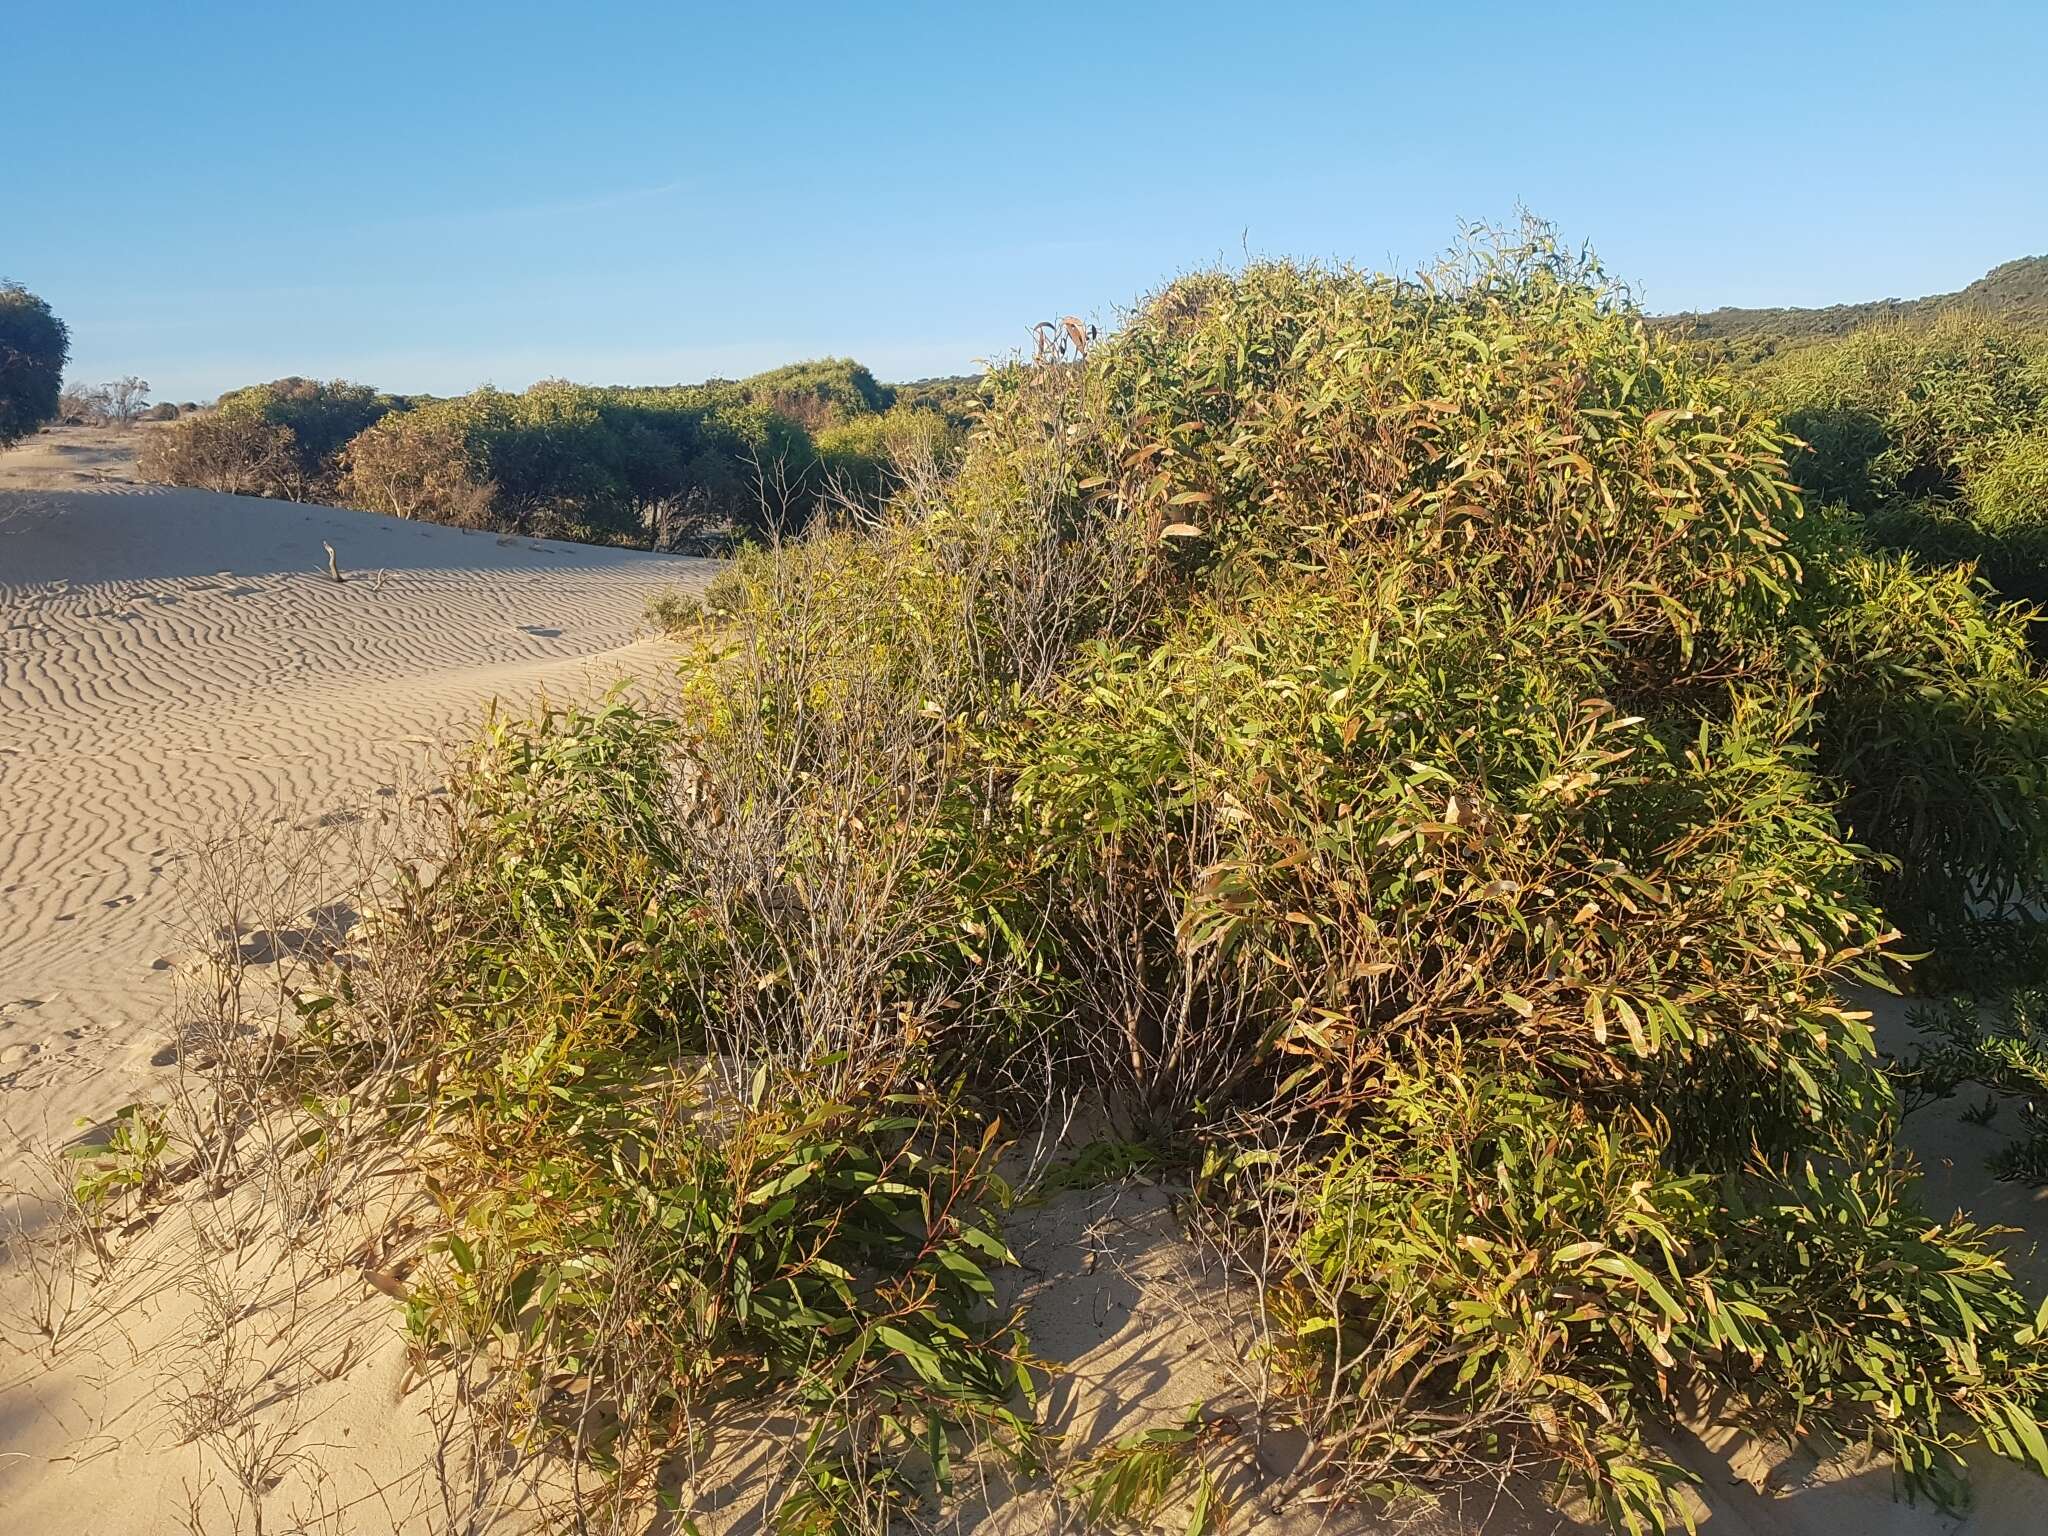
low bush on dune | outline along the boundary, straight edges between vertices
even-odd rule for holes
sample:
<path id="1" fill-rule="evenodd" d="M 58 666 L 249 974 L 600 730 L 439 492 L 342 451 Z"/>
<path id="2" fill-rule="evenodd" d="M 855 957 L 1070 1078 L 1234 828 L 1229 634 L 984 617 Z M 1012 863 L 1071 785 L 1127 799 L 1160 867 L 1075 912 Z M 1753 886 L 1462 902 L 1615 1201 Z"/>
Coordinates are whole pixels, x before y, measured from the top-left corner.
<path id="1" fill-rule="evenodd" d="M 899 463 L 934 464 L 957 451 L 960 431 L 935 412 L 892 407 L 893 394 L 856 363 L 826 359 L 740 380 L 677 388 L 591 388 L 552 380 L 515 395 L 487 389 L 453 399 L 406 401 L 353 384 L 291 378 L 228 393 L 206 419 L 181 423 L 152 443 L 143 470 L 154 480 L 296 500 L 322 500 L 458 526 L 675 549 L 712 548 L 794 532 L 827 503 L 876 504 L 900 478 Z"/>
<path id="2" fill-rule="evenodd" d="M 349 441 L 402 404 L 363 385 L 293 377 L 229 392 L 209 412 L 182 420 L 176 407 L 167 407 L 172 428 L 152 435 L 138 459 L 141 472 L 152 481 L 296 501 L 333 500 L 339 492 L 342 451 Z"/>
<path id="3" fill-rule="evenodd" d="M 146 481 L 196 487 L 223 493 L 268 496 L 296 472 L 296 448 L 289 429 L 254 416 L 209 412 L 181 419 L 177 424 L 149 435 L 137 454 L 138 470 Z"/>
<path id="4" fill-rule="evenodd" d="M 714 383 L 705 387 L 766 408 L 813 433 L 857 417 L 883 414 L 894 405 L 895 392 L 875 379 L 869 369 L 851 359 L 832 358 L 798 363 L 767 371 L 733 383 Z"/>
<path id="5" fill-rule="evenodd" d="M 1671 1439 L 1694 1413 L 1878 1449 L 1910 1488 L 1952 1501 L 1971 1441 L 2048 1470 L 2048 1340 L 1984 1232 L 1928 1213 L 1894 1138 L 1900 1102 L 1844 984 L 1876 980 L 1897 939 L 1886 911 L 2038 889 L 2044 865 L 2023 768 L 2048 721 L 2048 694 L 2010 619 L 1967 584 L 1803 520 L 1783 433 L 1748 390 L 1657 337 L 1597 273 L 1537 232 L 1413 283 L 1281 264 L 1184 278 L 1091 350 L 1077 332 L 988 380 L 989 404 L 956 471 L 904 485 L 878 516 L 745 556 L 672 621 L 691 635 L 672 716 L 613 706 L 495 724 L 454 786 L 440 845 L 298 1011 L 321 1080 L 410 1130 L 447 1224 L 410 1290 L 422 1353 L 493 1366 L 512 1437 L 603 1473 L 619 1509 L 650 1497 L 663 1459 L 696 1454 L 707 1414 L 790 1414 L 802 1426 L 764 1496 L 787 1531 L 878 1530 L 997 1451 L 1028 1469 L 1048 1452 L 1028 1413 L 1037 1363 L 992 1298 L 1005 1128 L 1082 1099 L 1195 1172 L 1197 1224 L 1258 1285 L 1271 1415 L 1308 1431 L 1313 1476 L 1350 1499 L 1401 1499 L 1539 1467 L 1621 1530 L 1655 1530 L 1682 1518 Z M 1197 1428 L 1090 1463 L 1079 1494 L 1096 1511 L 1146 1507 L 1210 1441 Z M 400 989 L 376 983 L 389 952 L 432 955 Z M 373 1096 L 349 1063 L 399 1062 Z M 1219 1518 L 1212 1481 L 1196 1476 L 1198 1528 Z M 1987 837 L 1966 807 L 2014 822 Z"/>
<path id="6" fill-rule="evenodd" d="M 491 525 L 536 533 L 575 533 L 613 543 L 645 540 L 648 515 L 673 505 L 693 524 L 708 527 L 749 518 L 762 507 L 750 465 L 784 460 L 808 447 L 801 430 L 760 407 L 719 404 L 694 391 L 614 391 L 553 383 L 513 395 L 490 391 L 432 403 L 382 423 L 349 445 L 343 495 L 369 508 L 442 521 L 463 521 L 472 502 L 485 504 Z"/>
<path id="7" fill-rule="evenodd" d="M 264 494 L 299 501 L 328 499 L 339 489 L 343 451 L 351 440 L 405 403 L 365 386 L 340 380 L 318 381 L 294 377 L 227 393 L 218 400 L 215 413 L 227 419 L 260 421 L 290 434 L 290 451 L 282 472 Z"/>

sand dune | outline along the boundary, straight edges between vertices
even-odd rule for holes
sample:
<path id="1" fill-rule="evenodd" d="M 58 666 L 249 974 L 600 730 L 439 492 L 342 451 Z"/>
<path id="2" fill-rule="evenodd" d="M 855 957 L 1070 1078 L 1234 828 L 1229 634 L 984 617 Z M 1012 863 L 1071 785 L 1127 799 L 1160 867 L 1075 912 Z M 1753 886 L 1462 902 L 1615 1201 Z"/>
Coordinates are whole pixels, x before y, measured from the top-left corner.
<path id="1" fill-rule="evenodd" d="M 356 512 L 197 492 L 126 488 L 0 493 L 0 956 L 0 1136 L 48 1135 L 135 1097 L 161 1044 L 162 964 L 176 937 L 170 878 L 179 852 L 211 830 L 253 815 L 315 816 L 366 797 L 433 763 L 445 743 L 467 734 L 487 701 L 593 693 L 617 677 L 659 669 L 665 652 L 636 634 L 646 595 L 665 585 L 701 582 L 709 563 L 455 530 Z M 329 543 L 347 580 L 327 576 Z"/>

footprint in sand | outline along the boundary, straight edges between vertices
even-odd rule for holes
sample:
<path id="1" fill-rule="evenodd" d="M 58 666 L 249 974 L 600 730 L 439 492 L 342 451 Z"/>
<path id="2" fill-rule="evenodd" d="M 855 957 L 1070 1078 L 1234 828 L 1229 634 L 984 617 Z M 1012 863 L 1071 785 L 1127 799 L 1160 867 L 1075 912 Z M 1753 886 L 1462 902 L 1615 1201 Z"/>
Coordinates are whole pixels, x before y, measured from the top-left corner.
<path id="1" fill-rule="evenodd" d="M 19 1042 L 0 1047 L 0 1070 L 21 1066 L 39 1054 L 42 1048 L 39 1043 Z"/>

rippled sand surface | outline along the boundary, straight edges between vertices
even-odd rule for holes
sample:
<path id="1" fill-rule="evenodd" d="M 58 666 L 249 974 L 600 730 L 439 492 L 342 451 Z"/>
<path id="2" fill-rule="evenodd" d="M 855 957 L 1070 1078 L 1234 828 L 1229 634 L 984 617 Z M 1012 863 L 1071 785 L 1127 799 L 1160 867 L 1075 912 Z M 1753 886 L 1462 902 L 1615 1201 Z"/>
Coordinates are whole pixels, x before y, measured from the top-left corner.
<path id="1" fill-rule="evenodd" d="M 659 671 L 667 652 L 638 633 L 646 596 L 664 586 L 700 583 L 708 563 L 469 532 L 350 511 L 194 491 L 127 487 L 0 493 L 0 1135 L 45 1137 L 135 1097 L 163 1041 L 164 974 L 177 938 L 176 863 L 194 841 L 249 817 L 329 815 L 434 767 L 445 745 L 466 736 L 489 703 L 590 695 L 619 677 Z M 326 544 L 347 580 L 329 578 Z"/>

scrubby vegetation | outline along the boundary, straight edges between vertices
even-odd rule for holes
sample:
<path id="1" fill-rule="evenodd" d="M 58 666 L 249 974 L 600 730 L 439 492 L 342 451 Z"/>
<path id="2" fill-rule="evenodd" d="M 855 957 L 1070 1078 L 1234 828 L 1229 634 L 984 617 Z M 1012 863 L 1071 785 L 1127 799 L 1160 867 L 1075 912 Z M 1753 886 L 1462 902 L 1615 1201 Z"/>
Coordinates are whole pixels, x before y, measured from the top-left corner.
<path id="1" fill-rule="evenodd" d="M 208 418 L 182 422 L 153 441 L 142 468 L 152 479 L 296 500 L 320 500 L 462 526 L 674 549 L 709 549 L 797 530 L 823 505 L 840 500 L 873 505 L 891 489 L 905 465 L 941 463 L 956 453 L 963 433 L 952 417 L 923 405 L 898 405 L 891 390 L 849 359 L 788 366 L 744 380 L 674 388 L 595 388 L 549 380 L 517 395 L 489 389 L 445 400 L 406 400 L 354 384 L 288 379 L 229 393 Z"/>
<path id="2" fill-rule="evenodd" d="M 1654 330 L 1588 266 L 1535 230 L 1413 282 L 1275 263 L 1179 280 L 1097 345 L 1077 326 L 988 380 L 988 402 L 957 470 L 909 475 L 882 506 L 739 559 L 702 599 L 652 613 L 689 639 L 672 713 L 613 706 L 495 722 L 455 782 L 437 834 L 276 1027 L 226 1034 L 219 1061 L 262 1047 L 286 1067 L 220 1097 L 307 1116 L 326 1159 L 351 1116 L 433 1179 L 439 1240 L 404 1288 L 420 1360 L 490 1379 L 493 1434 L 601 1478 L 578 1518 L 654 1499 L 663 1462 L 696 1454 L 707 1413 L 797 1422 L 763 1495 L 784 1531 L 878 1530 L 995 1458 L 1023 1476 L 1056 1459 L 1030 1414 L 1042 1369 L 994 1296 L 1006 1137 L 1055 1105 L 1089 1101 L 1152 1159 L 1189 1170 L 1204 1238 L 1258 1281 L 1271 1416 L 1307 1430 L 1320 1483 L 1358 1501 L 1426 1496 L 1466 1479 L 1542 1469 L 1622 1531 L 1677 1523 L 1684 1475 L 1665 1447 L 1699 1405 L 1761 1429 L 1872 1444 L 1912 1491 L 1954 1501 L 1970 1441 L 2048 1471 L 2048 1335 L 1984 1232 L 1925 1209 L 1894 1138 L 1901 1100 L 1845 985 L 1884 982 L 1902 916 L 1917 936 L 2039 894 L 2048 857 L 2035 806 L 2048 691 L 2014 616 L 1957 573 L 1864 547 L 1853 514 L 1809 515 L 1786 464 L 1798 447 L 1754 389 Z M 527 481 L 526 442 L 733 430 L 767 406 L 550 387 L 392 413 L 347 451 L 434 427 L 494 508 L 509 483 L 608 508 L 605 481 Z M 1216 1518 L 1203 1424 L 1110 1448 L 1072 1475 L 1084 1511 L 1141 1514 L 1179 1491 Z"/>
<path id="3" fill-rule="evenodd" d="M 69 359 L 69 334 L 64 322 L 54 315 L 46 302 L 14 282 L 0 282 L 0 448 L 5 448 L 57 418 L 64 366 Z"/>
<path id="4" fill-rule="evenodd" d="M 364 386 L 338 380 L 325 382 L 293 377 L 224 394 L 216 404 L 216 414 L 228 422 L 256 422 L 289 435 L 279 441 L 285 452 L 276 472 L 254 494 L 298 500 L 327 500 L 340 488 L 343 451 L 353 439 L 405 403 Z"/>
<path id="5" fill-rule="evenodd" d="M 517 396 L 489 390 L 425 405 L 385 420 L 348 446 L 344 498 L 375 510 L 453 522 L 628 542 L 647 538 L 649 520 L 676 516 L 692 529 L 780 519 L 786 508 L 762 501 L 750 466 L 788 463 L 809 447 L 801 427 L 761 407 L 716 399 L 699 390 L 611 390 L 545 383 Z"/>
<path id="6" fill-rule="evenodd" d="M 1784 411 L 1786 426 L 1804 442 L 1792 461 L 1793 473 L 1813 500 L 1841 506 L 1862 518 L 1865 542 L 1943 563 L 1972 561 L 2001 594 L 2037 604 L 2048 598 L 2048 339 L 1994 322 L 1952 316 L 1921 329 L 1878 328 L 1788 355 L 1761 371 L 1758 385 Z"/>
<path id="7" fill-rule="evenodd" d="M 1740 361 L 1755 361 L 1818 341 L 1844 337 L 1865 329 L 1923 325 L 1944 317 L 1977 316 L 2037 332 L 2048 331 L 2048 256 L 2033 256 L 2004 263 L 1958 292 L 1908 300 L 1889 299 L 1817 308 L 1731 308 L 1667 317 L 1660 324 L 1707 343 L 1719 354 Z"/>
<path id="8" fill-rule="evenodd" d="M 1994 940 L 1989 928 L 2035 926 L 2048 896 L 2048 696 L 2027 639 L 2031 613 L 1996 602 L 1966 567 L 1927 566 L 1904 554 L 1854 552 L 1812 573 L 1812 589 L 1825 594 L 1815 621 L 1828 679 L 1819 700 L 1821 759 L 1844 788 L 1843 823 L 1883 859 L 1871 876 L 1893 920 L 1904 925 L 1918 946 L 1935 945 L 1941 973 L 1959 974 L 1959 957 Z"/>

